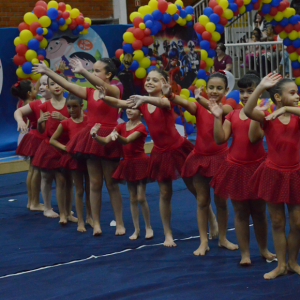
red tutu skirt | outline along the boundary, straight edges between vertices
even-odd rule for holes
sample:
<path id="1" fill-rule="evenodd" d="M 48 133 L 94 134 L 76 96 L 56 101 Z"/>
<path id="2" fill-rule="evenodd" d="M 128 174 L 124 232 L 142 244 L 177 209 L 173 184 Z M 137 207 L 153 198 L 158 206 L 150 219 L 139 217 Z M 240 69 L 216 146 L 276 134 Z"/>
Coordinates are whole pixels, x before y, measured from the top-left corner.
<path id="1" fill-rule="evenodd" d="M 90 135 L 90 131 L 93 126 L 88 126 L 84 128 L 69 141 L 67 145 L 67 152 L 74 154 L 78 153 L 83 154 L 88 158 L 89 155 L 94 155 L 98 157 L 109 159 L 119 159 L 122 155 L 122 147 L 120 143 L 116 142 L 111 142 L 104 146 L 95 141 Z M 109 135 L 113 130 L 113 128 L 102 128 L 102 126 L 96 134 L 101 137 L 105 137 Z"/>
<path id="2" fill-rule="evenodd" d="M 23 137 L 19 145 L 16 150 L 16 153 L 19 155 L 29 157 L 33 157 L 36 153 L 37 150 L 41 143 L 42 143 L 43 139 L 39 138 L 35 135 L 29 132 Z"/>
<path id="3" fill-rule="evenodd" d="M 121 182 L 128 181 L 133 182 L 138 181 L 142 181 L 147 180 L 148 174 L 147 172 L 150 160 L 150 159 L 145 153 L 145 156 L 140 158 L 134 159 L 124 159 L 120 161 L 119 165 L 113 174 L 112 177 L 114 179 Z"/>
<path id="4" fill-rule="evenodd" d="M 277 204 L 278 203 L 284 203 L 296 205 L 296 204 L 300 204 L 300 169 L 286 170 L 280 170 L 268 167 L 264 161 L 258 168 L 251 178 L 249 183 L 257 193 L 258 197 L 266 201 Z"/>
<path id="5" fill-rule="evenodd" d="M 69 153 L 66 153 L 61 156 L 59 163 L 60 164 L 62 168 L 69 170 L 79 170 L 77 171 L 83 172 L 87 171 L 87 169 L 86 160 L 82 159 L 76 159 L 72 157 Z"/>
<path id="6" fill-rule="evenodd" d="M 193 149 L 194 148 L 193 144 L 186 139 L 185 138 L 180 147 L 162 152 L 154 147 L 151 152 L 149 165 L 148 170 L 148 177 L 151 181 L 153 180 L 162 181 L 171 180 L 175 180 L 181 177 L 180 175 L 184 164 L 186 159 Z"/>
<path id="7" fill-rule="evenodd" d="M 65 153 L 65 152 L 51 145 L 47 142 L 43 140 L 36 152 L 36 153 L 32 161 L 32 165 L 40 168 L 52 170 L 61 168 L 60 161 L 61 157 L 66 154 Z"/>
<path id="8" fill-rule="evenodd" d="M 194 151 L 190 153 L 190 154 L 187 158 L 182 169 L 181 177 L 192 177 L 196 175 L 197 174 L 199 174 L 205 177 L 211 177 L 215 175 L 223 162 L 226 158 L 228 151 L 223 152 L 219 154 L 213 155 L 204 155 L 198 154 Z"/>
<path id="9" fill-rule="evenodd" d="M 254 200 L 259 199 L 253 188 L 249 183 L 252 176 L 264 159 L 251 163 L 243 165 L 226 160 L 222 163 L 219 169 L 209 184 L 214 188 L 214 193 L 219 196 L 225 199 L 229 198 L 236 201 L 250 200 Z"/>

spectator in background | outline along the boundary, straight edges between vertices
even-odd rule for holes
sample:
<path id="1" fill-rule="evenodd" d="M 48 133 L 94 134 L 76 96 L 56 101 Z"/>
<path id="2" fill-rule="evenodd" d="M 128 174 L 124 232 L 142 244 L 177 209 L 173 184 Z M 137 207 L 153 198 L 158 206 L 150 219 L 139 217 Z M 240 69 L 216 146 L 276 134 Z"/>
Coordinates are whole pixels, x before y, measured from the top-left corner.
<path id="1" fill-rule="evenodd" d="M 225 46 L 223 43 L 218 43 L 216 49 L 217 56 L 214 59 L 214 66 L 212 67 L 212 71 L 215 72 L 216 72 L 220 70 L 232 71 L 232 59 L 229 55 L 225 54 L 226 47 Z"/>
<path id="2" fill-rule="evenodd" d="M 268 24 L 270 24 L 271 23 L 267 22 L 258 12 L 255 14 L 254 21 L 253 29 L 258 28 L 259 28 L 262 34 L 261 40 L 266 40 L 267 36 L 267 32 L 266 29 Z"/>

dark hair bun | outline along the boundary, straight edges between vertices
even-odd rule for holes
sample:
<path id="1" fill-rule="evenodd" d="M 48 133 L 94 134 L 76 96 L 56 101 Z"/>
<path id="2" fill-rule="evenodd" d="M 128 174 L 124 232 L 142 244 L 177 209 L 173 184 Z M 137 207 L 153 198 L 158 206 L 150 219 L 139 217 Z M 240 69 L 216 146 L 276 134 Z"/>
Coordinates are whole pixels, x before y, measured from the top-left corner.
<path id="1" fill-rule="evenodd" d="M 111 58 L 112 61 L 115 65 L 117 69 L 121 66 L 121 61 L 115 56 Z"/>

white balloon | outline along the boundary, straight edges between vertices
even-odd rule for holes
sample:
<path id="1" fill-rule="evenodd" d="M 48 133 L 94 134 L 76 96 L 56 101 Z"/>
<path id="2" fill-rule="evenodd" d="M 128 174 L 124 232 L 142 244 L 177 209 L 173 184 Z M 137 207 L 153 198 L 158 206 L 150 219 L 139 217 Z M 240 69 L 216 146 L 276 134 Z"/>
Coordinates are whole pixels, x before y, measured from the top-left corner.
<path id="1" fill-rule="evenodd" d="M 228 82 L 228 85 L 229 89 L 227 94 L 226 95 L 230 93 L 233 89 L 235 84 L 235 80 L 233 74 L 230 72 L 225 70 L 224 73 L 225 71 Z"/>

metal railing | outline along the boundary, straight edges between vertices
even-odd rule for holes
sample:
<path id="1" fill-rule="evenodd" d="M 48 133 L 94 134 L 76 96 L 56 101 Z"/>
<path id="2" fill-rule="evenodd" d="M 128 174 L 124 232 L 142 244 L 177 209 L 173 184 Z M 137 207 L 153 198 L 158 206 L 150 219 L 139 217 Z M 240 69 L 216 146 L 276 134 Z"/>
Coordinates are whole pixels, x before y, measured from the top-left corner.
<path id="1" fill-rule="evenodd" d="M 200 0 L 197 4 L 193 6 L 194 10 L 194 16 L 195 14 L 194 23 L 197 23 L 200 16 L 204 14 L 203 13 L 204 8 L 208 7 L 209 0 Z"/>

